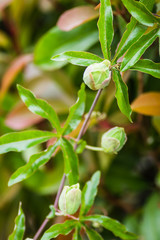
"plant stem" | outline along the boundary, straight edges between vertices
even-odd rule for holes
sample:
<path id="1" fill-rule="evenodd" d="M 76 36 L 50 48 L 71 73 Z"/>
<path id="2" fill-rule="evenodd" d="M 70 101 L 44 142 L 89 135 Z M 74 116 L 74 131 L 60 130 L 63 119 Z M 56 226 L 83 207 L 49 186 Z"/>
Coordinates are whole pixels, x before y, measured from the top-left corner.
<path id="1" fill-rule="evenodd" d="M 86 145 L 85 148 L 93 151 L 103 151 L 104 152 L 103 148 L 99 147 L 89 146 L 91 145 Z"/>
<path id="2" fill-rule="evenodd" d="M 103 89 L 99 89 L 96 95 L 91 107 L 87 116 L 84 122 L 80 131 L 76 140 L 76 142 L 78 142 L 85 133 L 87 129 L 87 125 L 93 111 L 100 96 Z M 58 203 L 60 195 L 64 186 L 65 181 L 66 177 L 66 176 L 64 173 L 59 187 L 58 192 L 55 199 L 54 206 L 56 210 L 58 207 Z M 33 239 L 33 240 L 37 240 L 40 235 L 43 231 L 50 219 L 46 218 L 38 230 Z M 74 147 L 74 149 L 75 151 L 77 147 L 77 143 L 76 143 Z"/>

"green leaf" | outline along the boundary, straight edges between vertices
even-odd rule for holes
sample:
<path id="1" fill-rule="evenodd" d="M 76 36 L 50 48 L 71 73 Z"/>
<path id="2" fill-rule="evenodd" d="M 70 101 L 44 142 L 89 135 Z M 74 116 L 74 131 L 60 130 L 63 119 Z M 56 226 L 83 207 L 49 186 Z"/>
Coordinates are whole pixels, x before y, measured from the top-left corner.
<path id="1" fill-rule="evenodd" d="M 138 39 L 143 35 L 147 28 L 148 27 L 144 26 L 138 22 L 133 18 L 132 17 L 130 23 L 127 24 L 127 28 L 122 37 L 119 45 L 114 58 L 113 61 L 115 63 L 117 59 L 118 59 L 123 56 L 123 55 Z"/>
<path id="2" fill-rule="evenodd" d="M 76 28 L 68 32 L 64 32 L 59 29 L 58 27 L 54 27 L 41 38 L 36 46 L 34 54 L 34 60 L 37 65 L 42 68 L 46 70 L 50 70 L 57 69 L 65 65 L 67 63 L 65 62 L 59 62 L 51 61 L 51 57 L 66 51 L 77 51 L 77 49 L 80 51 L 84 51 L 88 49 L 95 44 L 98 40 L 98 33 L 96 25 L 96 21 L 91 21 Z"/>
<path id="3" fill-rule="evenodd" d="M 111 60 L 110 59 L 111 56 L 110 49 L 114 34 L 113 23 L 113 14 L 110 0 L 101 0 L 100 15 L 98 23 L 99 33 L 99 38 L 101 45 L 102 51 L 105 59 Z"/>
<path id="4" fill-rule="evenodd" d="M 76 152 L 77 154 L 81 154 L 84 150 L 87 144 L 86 141 L 85 141 L 81 139 L 82 140 L 78 141 L 78 146 L 77 144 Z"/>
<path id="5" fill-rule="evenodd" d="M 76 221 L 74 220 L 68 220 L 61 224 L 56 224 L 49 228 L 43 235 L 41 239 L 42 240 L 49 240 L 53 238 L 55 238 L 61 234 L 63 235 L 67 235 L 73 230 L 76 225 Z"/>
<path id="6" fill-rule="evenodd" d="M 125 83 L 123 82 L 120 72 L 114 68 L 113 69 L 113 81 L 115 82 L 116 88 L 116 92 L 115 96 L 117 99 L 117 101 L 119 108 L 124 115 L 128 117 L 128 118 L 132 123 L 131 116 L 132 111 L 129 103 L 128 93 L 128 89 Z"/>
<path id="7" fill-rule="evenodd" d="M 25 229 L 25 216 L 21 207 L 21 202 L 19 205 L 18 215 L 15 220 L 15 225 L 13 233 L 9 236 L 8 240 L 23 240 L 23 237 Z"/>
<path id="8" fill-rule="evenodd" d="M 25 165 L 21 167 L 17 170 L 13 174 L 10 179 L 8 183 L 8 186 L 10 186 L 14 184 L 22 181 L 28 178 L 41 166 L 42 166 L 48 162 L 51 157 L 53 153 L 56 149 L 59 144 L 59 142 L 58 142 L 54 145 L 49 147 L 49 148 L 42 152 L 32 155 L 28 163 Z"/>
<path id="9" fill-rule="evenodd" d="M 94 63 L 99 63 L 103 61 L 103 59 L 91 53 L 80 51 L 68 51 L 57 55 L 53 57 L 52 58 L 53 61 L 66 61 L 75 65 L 84 66 L 88 66 Z"/>
<path id="10" fill-rule="evenodd" d="M 44 142 L 56 136 L 55 135 L 55 134 L 51 132 L 36 130 L 28 130 L 26 131 L 18 132 L 14 132 L 6 134 L 0 137 L 0 154 L 6 153 L 7 152 L 14 151 L 19 152 L 43 142 Z"/>
<path id="11" fill-rule="evenodd" d="M 134 0 L 122 0 L 122 1 L 124 5 L 133 17 L 142 24 L 148 26 L 153 26 L 155 22 L 156 23 L 160 23 L 160 19 L 159 18 L 154 16 L 147 8 L 142 2 L 138 2 Z"/>
<path id="12" fill-rule="evenodd" d="M 125 71 L 133 66 L 139 59 L 145 51 L 155 40 L 158 36 L 159 28 L 154 28 L 156 29 L 150 29 L 150 31 L 146 34 L 141 37 L 136 43 L 132 45 L 126 54 L 123 60 L 121 65 L 121 69 L 120 69 L 122 72 Z"/>
<path id="13" fill-rule="evenodd" d="M 136 64 L 131 67 L 131 70 L 134 70 L 141 71 L 141 72 L 149 74 L 157 78 L 160 78 L 160 63 L 154 63 L 153 61 L 146 59 L 142 60 L 139 60 Z"/>
<path id="14" fill-rule="evenodd" d="M 80 122 L 83 114 L 84 114 L 85 108 L 85 102 L 86 98 L 85 89 L 85 84 L 83 84 L 82 83 L 81 88 L 78 93 L 78 98 L 76 102 L 70 109 L 69 115 L 66 121 L 62 131 L 62 134 L 65 135 L 69 134 L 72 130 L 76 129 L 76 128 Z"/>
<path id="15" fill-rule="evenodd" d="M 85 215 L 89 211 L 92 206 L 94 202 L 94 200 L 97 194 L 97 187 L 99 183 L 100 179 L 100 171 L 98 171 L 92 176 L 91 180 L 86 183 L 82 191 L 81 205 L 80 214 L 81 215 Z"/>
<path id="16" fill-rule="evenodd" d="M 51 219 L 55 217 L 55 214 L 56 210 L 54 206 L 55 205 L 50 205 L 49 207 L 51 211 L 50 212 L 47 216 L 46 218 Z"/>
<path id="17" fill-rule="evenodd" d="M 63 154 L 64 157 L 65 173 L 68 178 L 70 186 L 71 185 L 73 185 L 77 183 L 79 178 L 78 169 L 78 158 L 71 144 L 67 139 L 63 138 L 61 138 L 60 141 Z"/>
<path id="18" fill-rule="evenodd" d="M 116 220 L 113 219 L 106 216 L 100 215 L 90 215 L 92 216 L 88 216 L 81 218 L 81 221 L 90 221 L 98 223 L 108 230 L 110 230 L 115 236 L 119 237 L 124 240 L 128 240 L 137 239 L 137 236 L 134 234 L 127 231 L 126 227 Z"/>
<path id="19" fill-rule="evenodd" d="M 141 219 L 140 229 L 141 237 L 142 235 L 145 240 L 159 240 L 160 238 L 160 231 L 159 224 L 160 214 L 160 210 L 159 206 L 160 200 L 159 192 L 152 194 L 150 198 L 148 200 L 144 208 L 143 215 L 143 216 Z"/>
<path id="20" fill-rule="evenodd" d="M 22 100 L 31 112 L 41 116 L 42 117 L 49 120 L 51 122 L 52 126 L 56 128 L 57 132 L 60 132 L 61 129 L 59 120 L 57 115 L 53 108 L 45 101 L 41 99 L 36 98 L 34 94 L 29 90 L 19 85 L 17 87 L 21 98 Z"/>
<path id="21" fill-rule="evenodd" d="M 72 240 L 82 240 L 81 236 L 80 235 L 80 230 L 78 226 L 77 226 L 73 235 L 73 236 Z"/>
<path id="22" fill-rule="evenodd" d="M 86 232 L 88 236 L 89 240 L 102 240 L 103 239 L 99 234 L 99 233 L 92 229 L 87 227 L 86 225 L 85 230 L 86 228 Z"/>
<path id="23" fill-rule="evenodd" d="M 131 17 L 131 20 L 127 25 L 126 31 L 124 33 L 118 46 L 116 53 L 112 62 L 115 63 L 117 59 L 118 59 L 123 56 L 124 53 L 141 37 L 145 32 L 147 28 L 147 27 L 143 25 L 138 22 L 137 22 L 135 18 Z M 155 0 L 149 0 L 151 1 L 146 0 L 142 0 L 139 2 L 141 2 L 150 10 L 152 10 L 153 6 L 155 2 Z"/>

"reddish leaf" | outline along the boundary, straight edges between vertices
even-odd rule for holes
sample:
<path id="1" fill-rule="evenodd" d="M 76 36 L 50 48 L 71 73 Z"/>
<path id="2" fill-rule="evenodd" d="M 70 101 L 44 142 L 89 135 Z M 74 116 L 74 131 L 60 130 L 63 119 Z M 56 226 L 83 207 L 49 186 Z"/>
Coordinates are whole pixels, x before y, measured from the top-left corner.
<path id="1" fill-rule="evenodd" d="M 135 99 L 131 106 L 132 110 L 135 112 L 146 115 L 153 116 L 160 116 L 160 93 L 156 92 L 150 92 L 142 94 L 137 98 Z"/>
<path id="2" fill-rule="evenodd" d="M 14 80 L 17 75 L 28 63 L 32 61 L 33 57 L 31 54 L 26 54 L 28 55 L 24 55 L 20 56 L 13 61 L 4 75 L 1 82 L 0 97 L 0 98 L 4 98 L 3 97 Z"/>
<path id="3" fill-rule="evenodd" d="M 99 13 L 99 12 L 94 9 L 94 7 L 88 6 L 79 6 L 81 7 L 76 7 L 66 11 L 61 15 L 59 19 L 57 24 L 60 29 L 64 31 L 69 31 L 78 26 L 93 19 L 98 17 Z"/>

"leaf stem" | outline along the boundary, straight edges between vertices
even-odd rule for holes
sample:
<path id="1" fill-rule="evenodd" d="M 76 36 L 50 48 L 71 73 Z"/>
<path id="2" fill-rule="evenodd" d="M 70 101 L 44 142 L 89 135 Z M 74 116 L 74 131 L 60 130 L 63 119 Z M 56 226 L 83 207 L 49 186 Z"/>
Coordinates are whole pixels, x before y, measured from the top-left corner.
<path id="1" fill-rule="evenodd" d="M 85 133 L 87 129 L 87 125 L 93 111 L 99 98 L 101 94 L 103 89 L 99 89 L 97 93 L 90 109 L 86 119 L 85 120 L 80 131 L 76 140 L 76 143 L 74 147 L 74 149 L 75 151 L 78 145 L 77 144 L 78 142 Z M 55 199 L 54 206 L 57 211 L 58 205 L 58 203 L 60 195 L 64 186 L 65 181 L 66 177 L 66 176 L 64 173 L 59 187 L 58 192 Z M 50 219 L 46 218 L 38 230 L 33 239 L 33 240 L 37 240 L 41 234 L 48 223 Z"/>
<path id="2" fill-rule="evenodd" d="M 103 151 L 104 152 L 103 148 L 99 147 L 89 146 L 91 145 L 86 145 L 85 148 L 93 151 Z"/>

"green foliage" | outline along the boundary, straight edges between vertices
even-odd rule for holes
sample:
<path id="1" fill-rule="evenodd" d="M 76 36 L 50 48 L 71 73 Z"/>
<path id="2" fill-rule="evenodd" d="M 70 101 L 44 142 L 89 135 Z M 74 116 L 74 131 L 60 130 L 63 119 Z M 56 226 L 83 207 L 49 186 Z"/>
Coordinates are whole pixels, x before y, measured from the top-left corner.
<path id="1" fill-rule="evenodd" d="M 53 238 L 55 238 L 61 234 L 64 235 L 68 235 L 72 230 L 75 226 L 76 225 L 76 221 L 74 220 L 68 220 L 61 224 L 56 224 L 49 228 L 44 234 L 41 239 L 42 240 L 49 240 Z"/>
<path id="2" fill-rule="evenodd" d="M 66 61 L 75 65 L 84 66 L 88 66 L 94 63 L 98 63 L 103 61 L 103 59 L 93 54 L 87 52 L 77 51 L 67 51 L 69 52 L 65 52 L 55 56 L 51 59 L 54 61 Z"/>
<path id="3" fill-rule="evenodd" d="M 131 117 L 131 115 L 132 111 L 129 103 L 128 94 L 128 90 L 126 85 L 123 81 L 121 77 L 121 75 L 119 71 L 115 69 L 113 69 L 113 81 L 115 82 L 116 88 L 116 92 L 115 97 L 117 98 L 117 102 L 120 109 L 123 114 L 127 116 L 130 121 L 132 122 Z"/>
<path id="4" fill-rule="evenodd" d="M 140 58 L 145 51 L 155 40 L 158 36 L 160 30 L 159 27 L 155 27 L 157 28 L 150 29 L 149 32 L 144 35 L 137 41 L 131 47 L 126 54 L 122 62 L 121 66 L 121 70 L 122 72 L 125 71 L 133 66 Z"/>
<path id="5" fill-rule="evenodd" d="M 134 18 L 142 24 L 146 25 L 147 26 L 153 26 L 155 22 L 156 23 L 160 23 L 160 19 L 157 17 L 156 17 L 152 14 L 151 13 L 145 6 L 142 2 L 138 2 L 133 0 L 126 1 L 128 0 L 122 0 L 123 3 L 127 9 L 131 14 Z"/>
<path id="6" fill-rule="evenodd" d="M 8 184 L 10 186 L 14 184 L 24 180 L 31 176 L 35 171 L 37 171 L 40 166 L 42 166 L 48 162 L 59 144 L 58 141 L 55 145 L 51 146 L 46 150 L 40 153 L 39 153 L 32 155 L 28 163 L 25 165 L 16 170 L 16 171 L 11 177 Z"/>
<path id="7" fill-rule="evenodd" d="M 53 56 L 61 53 L 65 51 L 77 51 L 77 49 L 82 51 L 86 50 L 96 43 L 98 40 L 98 34 L 95 22 L 94 21 L 89 23 L 88 23 L 79 27 L 68 32 L 64 32 L 60 30 L 56 27 L 53 28 L 40 39 L 35 49 L 34 57 L 35 63 L 39 66 L 44 69 L 56 69 L 61 67 L 65 65 L 65 62 L 55 62 L 50 60 Z"/>
<path id="8" fill-rule="evenodd" d="M 85 107 L 86 94 L 85 93 L 85 85 L 83 84 L 82 83 L 81 88 L 78 93 L 78 97 L 77 101 L 70 109 L 69 114 L 62 131 L 62 134 L 65 135 L 69 134 L 72 130 L 76 129 L 76 128 L 80 122 L 84 113 Z"/>
<path id="9" fill-rule="evenodd" d="M 60 143 L 62 150 L 64 158 L 64 164 L 65 166 L 64 171 L 69 180 L 69 184 L 72 185 L 77 183 L 79 178 L 78 169 L 78 158 L 71 144 L 67 139 L 63 138 L 61 138 L 60 141 Z"/>
<path id="10" fill-rule="evenodd" d="M 39 115 L 44 118 L 48 119 L 51 123 L 53 127 L 55 127 L 58 133 L 60 132 L 60 125 L 58 117 L 56 113 L 52 107 L 45 101 L 40 99 L 37 99 L 32 92 L 24 88 L 19 85 L 17 87 L 21 98 L 26 105 L 30 111 L 38 115 Z"/>
<path id="11" fill-rule="evenodd" d="M 21 206 L 21 202 L 19 205 L 18 215 L 15 220 L 15 225 L 13 233 L 9 236 L 9 240 L 23 240 L 23 237 L 25 229 L 25 217 Z"/>
<path id="12" fill-rule="evenodd" d="M 92 176 L 91 180 L 86 183 L 82 191 L 82 200 L 81 204 L 80 215 L 86 215 L 88 211 L 89 211 L 92 206 L 94 202 L 94 200 L 97 194 L 97 187 L 99 183 L 100 179 L 100 172 L 98 171 Z"/>
<path id="13" fill-rule="evenodd" d="M 105 59 L 106 59 L 110 60 L 111 54 L 110 50 L 112 41 L 113 39 L 114 34 L 113 25 L 113 16 L 111 4 L 110 0 L 101 0 L 100 15 L 98 23 L 99 33 L 99 37 L 103 54 Z"/>
<path id="14" fill-rule="evenodd" d="M 148 59 L 142 59 L 144 60 L 140 60 L 135 64 L 133 65 L 131 69 L 139 71 L 145 73 L 149 74 L 155 77 L 156 78 L 160 78 L 160 63 L 155 63 L 152 61 Z"/>
<path id="15" fill-rule="evenodd" d="M 103 238 L 98 234 L 99 233 L 94 230 L 90 228 L 86 227 L 86 232 L 87 234 L 89 239 L 92 240 L 102 240 Z"/>
<path id="16" fill-rule="evenodd" d="M 137 236 L 133 234 L 128 232 L 125 227 L 125 226 L 121 224 L 117 221 L 108 217 L 101 215 L 90 215 L 92 216 L 88 216 L 81 218 L 81 221 L 89 221 L 98 223 L 104 227 L 105 228 L 113 232 L 115 236 L 122 238 L 120 239 L 128 240 L 137 239 Z"/>
<path id="17" fill-rule="evenodd" d="M 26 131 L 10 133 L 4 135 L 0 137 L 0 154 L 5 153 L 11 151 L 15 151 L 20 152 L 34 146 L 35 145 L 42 143 L 54 137 L 55 137 L 55 135 L 54 133 L 37 130 L 33 130 L 33 131 L 28 130 Z"/>

